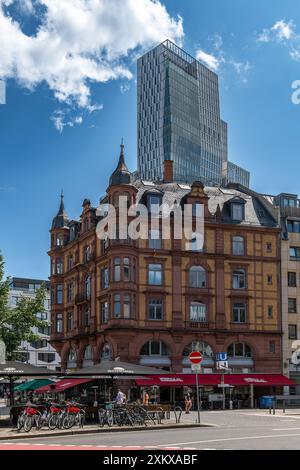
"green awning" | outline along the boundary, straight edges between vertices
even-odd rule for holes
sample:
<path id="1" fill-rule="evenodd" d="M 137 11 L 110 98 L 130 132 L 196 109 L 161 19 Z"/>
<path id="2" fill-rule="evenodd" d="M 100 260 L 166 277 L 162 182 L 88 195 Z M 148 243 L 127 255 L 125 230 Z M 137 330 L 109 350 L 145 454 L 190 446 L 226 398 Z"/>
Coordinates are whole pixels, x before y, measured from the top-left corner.
<path id="1" fill-rule="evenodd" d="M 14 388 L 15 391 L 24 391 L 35 390 L 43 386 L 49 385 L 55 382 L 51 381 L 53 380 L 45 379 L 36 379 L 25 382 L 19 385 Z"/>

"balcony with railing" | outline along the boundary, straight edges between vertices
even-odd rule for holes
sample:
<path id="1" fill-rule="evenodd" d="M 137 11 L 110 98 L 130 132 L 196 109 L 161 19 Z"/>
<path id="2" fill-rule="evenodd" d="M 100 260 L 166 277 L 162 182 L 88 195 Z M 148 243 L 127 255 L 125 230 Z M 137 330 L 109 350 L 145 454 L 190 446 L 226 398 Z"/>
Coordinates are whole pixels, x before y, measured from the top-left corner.
<path id="1" fill-rule="evenodd" d="M 188 329 L 190 329 L 205 330 L 209 329 L 210 325 L 208 321 L 202 321 L 188 320 L 185 323 L 185 327 Z"/>
<path id="2" fill-rule="evenodd" d="M 110 239 L 109 242 L 109 246 L 113 247 L 114 246 L 130 246 L 134 247 L 137 246 L 137 241 L 130 238 L 125 238 L 127 239 Z"/>
<path id="3" fill-rule="evenodd" d="M 294 207 L 292 206 L 284 207 L 283 212 L 286 218 L 287 217 L 293 217 L 300 218 L 300 208 L 299 201 L 297 201 L 297 203 Z"/>

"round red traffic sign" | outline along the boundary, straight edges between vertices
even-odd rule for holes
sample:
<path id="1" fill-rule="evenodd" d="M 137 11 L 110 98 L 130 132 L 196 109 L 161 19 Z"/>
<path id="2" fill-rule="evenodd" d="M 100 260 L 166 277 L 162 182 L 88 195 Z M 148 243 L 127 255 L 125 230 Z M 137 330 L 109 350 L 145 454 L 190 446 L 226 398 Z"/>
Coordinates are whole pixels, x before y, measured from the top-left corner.
<path id="1" fill-rule="evenodd" d="M 194 364 L 198 364 L 202 362 L 203 357 L 201 353 L 197 351 L 196 351 L 189 353 L 189 358 L 190 362 Z"/>

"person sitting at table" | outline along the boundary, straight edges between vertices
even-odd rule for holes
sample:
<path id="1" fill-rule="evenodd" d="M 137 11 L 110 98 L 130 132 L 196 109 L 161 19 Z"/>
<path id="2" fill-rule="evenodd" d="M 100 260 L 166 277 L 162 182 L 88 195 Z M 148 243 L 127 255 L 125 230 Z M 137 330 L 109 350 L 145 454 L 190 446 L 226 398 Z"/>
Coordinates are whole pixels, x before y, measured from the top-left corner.
<path id="1" fill-rule="evenodd" d="M 147 391 L 144 391 L 143 394 L 143 405 L 148 405 L 149 403 L 149 395 Z"/>
<path id="2" fill-rule="evenodd" d="M 126 397 L 124 393 L 119 389 L 115 400 L 116 404 L 121 405 L 125 403 L 126 401 Z"/>

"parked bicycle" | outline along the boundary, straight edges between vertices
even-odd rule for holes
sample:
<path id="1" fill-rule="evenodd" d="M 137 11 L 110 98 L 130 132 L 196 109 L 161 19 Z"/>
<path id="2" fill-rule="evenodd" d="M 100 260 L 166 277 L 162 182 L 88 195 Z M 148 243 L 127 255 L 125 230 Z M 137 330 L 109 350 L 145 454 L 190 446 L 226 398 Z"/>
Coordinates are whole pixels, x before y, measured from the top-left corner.
<path id="1" fill-rule="evenodd" d="M 23 428 L 25 432 L 29 432 L 32 428 L 35 423 L 36 428 L 39 429 L 39 421 L 42 415 L 42 414 L 34 405 L 30 404 L 28 404 L 23 411 L 19 416 L 17 422 L 17 429 L 19 432 Z"/>

